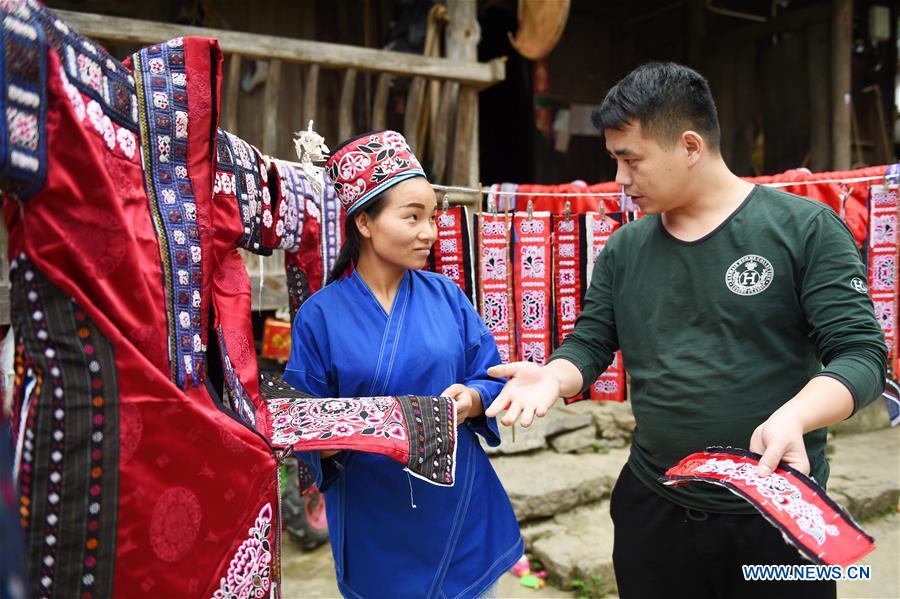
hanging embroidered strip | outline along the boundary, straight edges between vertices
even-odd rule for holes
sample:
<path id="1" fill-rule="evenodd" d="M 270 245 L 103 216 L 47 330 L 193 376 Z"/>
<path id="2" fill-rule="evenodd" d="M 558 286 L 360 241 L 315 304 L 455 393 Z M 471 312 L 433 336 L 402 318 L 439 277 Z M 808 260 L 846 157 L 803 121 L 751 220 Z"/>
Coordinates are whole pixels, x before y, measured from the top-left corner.
<path id="1" fill-rule="evenodd" d="M 563 340 L 574 328 L 575 320 L 581 311 L 584 292 L 582 285 L 583 278 L 584 248 L 581 241 L 583 235 L 579 221 L 576 217 L 559 215 L 553 215 L 553 273 L 555 289 L 554 298 L 554 311 L 557 324 L 555 346 L 561 345 Z"/>
<path id="2" fill-rule="evenodd" d="M 321 241 L 322 245 L 323 274 L 330 272 L 337 258 L 342 242 L 342 219 L 343 211 L 334 187 L 327 175 L 324 177 L 324 184 L 321 197 L 322 229 Z"/>
<path id="3" fill-rule="evenodd" d="M 897 216 L 898 212 L 897 189 L 879 185 L 870 187 L 869 217 L 868 266 L 868 286 L 873 303 L 876 317 L 883 329 L 890 359 L 892 364 L 896 356 L 897 292 Z"/>
<path id="4" fill-rule="evenodd" d="M 607 241 L 612 234 L 620 225 L 607 215 L 598 213 L 588 213 L 582 216 L 585 251 L 585 267 L 584 288 L 585 292 L 589 288 L 596 260 L 605 247 Z M 625 370 L 622 363 L 621 352 L 616 352 L 612 364 L 591 386 L 589 392 L 590 399 L 624 402 L 626 398 L 626 385 Z"/>
<path id="5" fill-rule="evenodd" d="M 299 249 L 300 239 L 305 217 L 305 199 L 302 194 L 301 183 L 299 179 L 299 171 L 289 164 L 281 160 L 271 159 L 268 177 L 274 184 L 270 186 L 276 190 L 276 197 L 272 199 L 278 207 L 279 212 L 283 214 L 283 231 L 279 247 L 287 251 L 295 252 Z"/>
<path id="6" fill-rule="evenodd" d="M 515 314 L 512 308 L 512 270 L 509 265 L 510 253 L 511 215 L 507 214 L 500 215 L 483 213 L 476 216 L 476 229 L 478 237 L 478 289 L 482 319 L 495 338 L 499 354 L 503 363 L 515 361 L 517 356 L 515 334 Z"/>
<path id="7" fill-rule="evenodd" d="M 440 211 L 436 219 L 438 237 L 429 260 L 432 271 L 442 274 L 457 284 L 463 292 L 470 300 L 474 301 L 474 287 L 472 279 L 471 254 L 469 235 L 467 209 L 463 206 L 451 206 L 445 211 Z"/>
<path id="8" fill-rule="evenodd" d="M 397 396 L 341 398 L 312 398 L 298 392 L 282 381 L 264 375 L 261 381 L 262 393 L 266 396 L 272 423 L 270 440 L 275 447 L 290 447 L 295 451 L 351 450 L 384 455 L 404 465 L 409 473 L 430 483 L 442 486 L 453 486 L 456 458 L 456 434 L 455 403 L 447 397 L 405 395 Z"/>
<path id="9" fill-rule="evenodd" d="M 697 481 L 706 482 L 722 486 L 751 503 L 768 521 L 779 529 L 785 538 L 810 560 L 819 564 L 847 566 L 859 560 L 874 549 L 874 540 L 844 511 L 834 502 L 816 482 L 789 466 L 781 465 L 768 477 L 761 477 L 756 473 L 760 454 L 733 448 L 710 447 L 705 451 L 689 455 L 667 471 L 659 481 L 667 485 L 679 485 Z"/>
<path id="10" fill-rule="evenodd" d="M 514 246 L 514 280 L 516 315 L 516 326 L 520 359 L 543 365 L 550 354 L 552 344 L 550 307 L 552 288 L 550 255 L 551 249 L 551 220 L 548 211 L 530 214 L 524 213 L 515 213 L 514 220 L 515 241 Z"/>

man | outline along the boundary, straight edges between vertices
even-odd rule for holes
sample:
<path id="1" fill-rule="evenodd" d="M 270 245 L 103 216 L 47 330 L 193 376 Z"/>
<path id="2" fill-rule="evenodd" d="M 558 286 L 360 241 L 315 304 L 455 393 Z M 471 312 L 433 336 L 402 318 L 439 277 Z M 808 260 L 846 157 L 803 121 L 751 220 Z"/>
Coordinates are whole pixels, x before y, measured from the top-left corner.
<path id="1" fill-rule="evenodd" d="M 486 415 L 502 415 L 503 424 L 528 426 L 562 397 L 573 396 L 587 388 L 621 350 L 632 381 L 632 403 L 637 425 L 630 455 L 611 497 L 611 513 L 615 526 L 614 567 L 623 598 L 687 595 L 698 597 L 834 597 L 835 583 L 745 582 L 740 564 L 803 564 L 797 552 L 747 502 L 711 484 L 664 487 L 656 479 L 685 455 L 715 445 L 748 448 L 763 455 L 758 470 L 766 477 L 781 461 L 825 483 L 829 472 L 825 456 L 826 426 L 844 419 L 879 395 L 884 385 L 886 350 L 865 286 L 866 274 L 850 232 L 830 207 L 741 180 L 728 169 L 721 155 L 717 111 L 706 80 L 692 69 L 669 62 L 640 66 L 613 87 L 593 117 L 617 166 L 616 180 L 647 215 L 615 232 L 597 261 L 583 312 L 572 332 L 543 368 L 527 362 L 496 366 L 488 374 L 511 378 Z"/>

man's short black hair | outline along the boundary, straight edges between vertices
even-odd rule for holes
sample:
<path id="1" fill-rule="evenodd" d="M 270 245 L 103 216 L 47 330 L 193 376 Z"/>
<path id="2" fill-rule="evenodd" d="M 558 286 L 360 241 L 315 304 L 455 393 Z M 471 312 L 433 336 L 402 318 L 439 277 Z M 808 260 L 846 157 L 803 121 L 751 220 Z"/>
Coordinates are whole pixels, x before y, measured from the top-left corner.
<path id="1" fill-rule="evenodd" d="M 700 133 L 711 148 L 718 151 L 720 146 L 720 133 L 717 111 L 707 80 L 697 72 L 685 66 L 670 62 L 653 62 L 638 67 L 621 80 L 609 91 L 598 109 L 592 115 L 593 123 L 601 132 L 606 129 L 622 130 L 632 121 L 639 121 L 644 135 L 652 138 L 665 147 L 671 147 L 683 132 L 690 129 Z"/>

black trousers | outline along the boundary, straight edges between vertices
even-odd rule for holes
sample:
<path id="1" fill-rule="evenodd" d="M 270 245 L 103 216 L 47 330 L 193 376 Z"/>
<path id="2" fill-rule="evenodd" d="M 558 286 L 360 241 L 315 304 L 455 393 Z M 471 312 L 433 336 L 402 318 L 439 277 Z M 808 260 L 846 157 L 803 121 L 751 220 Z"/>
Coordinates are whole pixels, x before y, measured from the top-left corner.
<path id="1" fill-rule="evenodd" d="M 832 599 L 836 597 L 836 583 L 832 581 L 744 581 L 741 565 L 778 565 L 809 564 L 794 547 L 787 544 L 780 532 L 760 515 L 732 515 L 689 510 L 665 499 L 643 484 L 626 464 L 612 492 L 610 510 L 615 529 L 613 559 L 619 594 L 624 599 L 650 599 L 658 597 L 677 597 L 730 599 L 739 598 Z"/>

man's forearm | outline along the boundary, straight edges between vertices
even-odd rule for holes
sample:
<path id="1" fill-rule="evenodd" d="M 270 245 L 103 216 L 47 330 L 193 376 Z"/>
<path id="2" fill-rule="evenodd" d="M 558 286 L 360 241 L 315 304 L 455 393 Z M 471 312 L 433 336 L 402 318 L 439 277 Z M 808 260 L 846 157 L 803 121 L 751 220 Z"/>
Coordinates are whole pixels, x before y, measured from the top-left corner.
<path id="1" fill-rule="evenodd" d="M 837 379 L 825 376 L 817 376 L 810 380 L 804 388 L 774 413 L 773 416 L 788 416 L 795 419 L 801 423 L 804 434 L 814 430 L 840 422 L 852 414 L 854 407 L 853 397 L 849 389 Z"/>
<path id="2" fill-rule="evenodd" d="M 571 397 L 577 394 L 584 387 L 583 377 L 581 371 L 571 362 L 564 358 L 560 358 L 551 361 L 544 367 L 559 383 L 561 397 Z"/>

